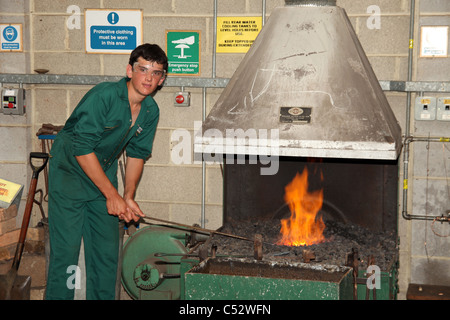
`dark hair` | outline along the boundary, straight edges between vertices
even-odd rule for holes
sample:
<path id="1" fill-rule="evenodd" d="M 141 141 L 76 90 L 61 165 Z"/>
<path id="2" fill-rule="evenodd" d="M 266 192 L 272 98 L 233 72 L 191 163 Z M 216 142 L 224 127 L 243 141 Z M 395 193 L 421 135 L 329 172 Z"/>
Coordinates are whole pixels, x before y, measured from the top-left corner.
<path id="1" fill-rule="evenodd" d="M 141 45 L 137 47 L 131 52 L 129 60 L 129 64 L 132 66 L 138 60 L 139 56 L 148 61 L 155 62 L 162 65 L 167 72 L 168 66 L 168 60 L 167 56 L 163 50 L 159 46 L 155 44 L 150 44 L 146 43 Z"/>

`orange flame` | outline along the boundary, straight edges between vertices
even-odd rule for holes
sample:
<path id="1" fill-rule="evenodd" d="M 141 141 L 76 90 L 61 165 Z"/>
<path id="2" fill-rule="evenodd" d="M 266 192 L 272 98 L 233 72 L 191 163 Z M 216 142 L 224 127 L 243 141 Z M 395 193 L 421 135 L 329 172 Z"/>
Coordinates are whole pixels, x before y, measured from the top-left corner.
<path id="1" fill-rule="evenodd" d="M 308 170 L 305 168 L 302 174 L 297 173 L 293 180 L 285 187 L 285 195 L 284 199 L 289 206 L 291 213 L 290 218 L 281 220 L 281 231 L 282 237 L 276 244 L 291 246 L 302 246 L 320 243 L 325 240 L 323 233 L 325 225 L 321 217 L 316 218 L 318 212 L 321 208 L 323 203 L 323 189 L 316 191 L 308 192 Z"/>

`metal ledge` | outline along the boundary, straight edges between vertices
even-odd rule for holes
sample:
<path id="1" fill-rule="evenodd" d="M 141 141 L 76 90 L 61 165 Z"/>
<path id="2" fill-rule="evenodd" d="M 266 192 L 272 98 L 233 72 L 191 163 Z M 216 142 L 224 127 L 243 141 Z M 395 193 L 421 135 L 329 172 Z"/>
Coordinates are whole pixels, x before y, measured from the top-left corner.
<path id="1" fill-rule="evenodd" d="M 109 81 L 119 81 L 123 76 L 109 76 L 87 75 L 29 74 L 0 74 L 0 83 L 13 84 L 59 84 L 82 85 L 95 85 L 102 82 Z M 383 80 L 379 82 L 383 91 L 414 92 L 450 92 L 450 82 L 430 81 L 395 81 Z M 230 79 L 226 78 L 205 78 L 183 77 L 174 77 L 168 76 L 163 86 L 172 87 L 187 87 L 210 88 L 225 88 Z"/>
<path id="2" fill-rule="evenodd" d="M 383 91 L 388 91 L 411 92 L 450 92 L 450 82 L 428 81 L 379 81 Z"/>
<path id="3" fill-rule="evenodd" d="M 120 80 L 124 76 L 108 76 L 86 75 L 69 75 L 47 74 L 0 74 L 0 83 L 13 84 L 60 84 L 83 85 L 95 85 L 102 82 L 109 81 L 114 82 Z M 212 88 L 224 88 L 228 83 L 229 79 L 223 78 L 204 78 L 182 77 L 174 77 L 168 76 L 163 86 L 174 87 L 197 87 L 201 88 L 205 87 Z"/>

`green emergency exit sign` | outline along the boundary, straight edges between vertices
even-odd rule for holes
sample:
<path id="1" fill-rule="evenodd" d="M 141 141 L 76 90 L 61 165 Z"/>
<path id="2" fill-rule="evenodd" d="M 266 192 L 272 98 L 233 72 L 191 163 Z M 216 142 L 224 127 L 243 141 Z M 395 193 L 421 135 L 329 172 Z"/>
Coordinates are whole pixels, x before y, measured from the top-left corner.
<path id="1" fill-rule="evenodd" d="M 200 31 L 167 30 L 166 32 L 168 64 L 168 74 L 187 75 L 200 75 L 200 38 L 201 34 Z"/>

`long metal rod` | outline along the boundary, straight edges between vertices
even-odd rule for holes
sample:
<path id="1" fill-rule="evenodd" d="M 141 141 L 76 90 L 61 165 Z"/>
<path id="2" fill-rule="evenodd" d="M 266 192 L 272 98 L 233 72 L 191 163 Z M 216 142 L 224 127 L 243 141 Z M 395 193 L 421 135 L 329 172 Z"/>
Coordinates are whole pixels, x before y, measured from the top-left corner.
<path id="1" fill-rule="evenodd" d="M 216 230 L 202 228 L 185 224 L 171 221 L 157 218 L 148 216 L 144 216 L 144 220 L 147 219 L 174 226 L 179 226 L 194 231 L 214 235 L 214 234 L 233 238 L 246 241 L 254 242 L 254 239 L 252 239 L 232 234 L 228 233 L 221 232 Z M 270 245 L 274 245 L 274 244 L 266 242 L 262 242 Z"/>
<path id="2" fill-rule="evenodd" d="M 214 12 L 213 17 L 214 15 L 213 22 L 213 49 L 212 70 L 212 78 L 215 78 L 216 76 L 216 48 L 217 28 L 217 22 L 218 8 L 218 4 L 217 0 L 214 0 Z"/>
<path id="3" fill-rule="evenodd" d="M 265 24 L 266 8 L 266 0 L 262 0 L 262 24 L 263 28 Z"/>
<path id="4" fill-rule="evenodd" d="M 206 164 L 202 155 L 202 178 L 201 213 L 201 217 L 200 219 L 201 227 L 205 228 L 206 220 Z M 217 0 L 214 0 L 213 19 L 213 47 L 212 70 L 212 79 L 215 79 L 216 75 L 216 48 L 217 26 L 217 17 L 218 7 Z M 204 86 L 202 90 L 202 123 L 204 123 L 206 116 L 206 86 Z"/>
<path id="5" fill-rule="evenodd" d="M 80 85 L 95 85 L 102 82 L 113 82 L 118 81 L 124 77 L 122 76 L 77 75 L 48 74 L 0 74 L 0 83 L 4 85 L 9 84 L 41 84 L 46 85 L 57 84 Z M 450 81 L 402 81 L 380 80 L 379 83 L 383 91 L 408 92 L 428 92 L 443 93 L 450 92 Z M 164 83 L 164 87 L 168 87 L 225 88 L 231 79 L 228 78 L 207 78 L 201 77 L 197 78 L 191 77 L 172 77 L 169 75 Z"/>
<path id="6" fill-rule="evenodd" d="M 411 0 L 410 10 L 409 45 L 408 56 L 408 69 L 407 80 L 409 83 L 412 79 L 412 67 L 413 63 L 414 43 L 415 38 L 414 34 L 415 14 L 415 0 Z M 407 98 L 406 114 L 405 135 L 408 138 L 410 134 L 410 125 L 411 93 L 408 91 Z"/>
<path id="7" fill-rule="evenodd" d="M 83 85 L 95 85 L 102 82 L 116 82 L 123 78 L 123 76 L 111 76 L 89 75 L 74 75 L 52 74 L 0 74 L 0 83 L 7 84 L 47 84 L 45 85 L 56 84 Z M 226 78 L 178 77 L 173 77 L 169 75 L 165 81 L 163 86 L 172 87 L 195 87 L 200 88 L 204 87 L 217 88 L 225 88 L 230 79 Z"/>
<path id="8" fill-rule="evenodd" d="M 206 163 L 202 154 L 202 193 L 201 214 L 201 225 L 204 229 L 206 222 L 206 208 L 205 210 L 206 204 Z M 202 88 L 202 122 L 203 124 L 206 118 L 206 88 Z"/>
<path id="9" fill-rule="evenodd" d="M 405 129 L 405 140 L 403 148 L 403 191 L 402 212 L 402 216 L 406 219 L 411 219 L 411 216 L 407 213 L 408 203 L 408 193 L 409 163 L 410 154 L 409 143 L 408 139 L 410 136 L 410 124 L 411 118 L 410 114 L 411 102 L 411 92 L 407 92 L 406 112 Z M 414 41 L 414 30 L 415 0 L 410 0 L 410 19 L 409 40 L 408 63 L 408 69 L 407 80 L 410 81 L 412 80 L 412 69 Z"/>

